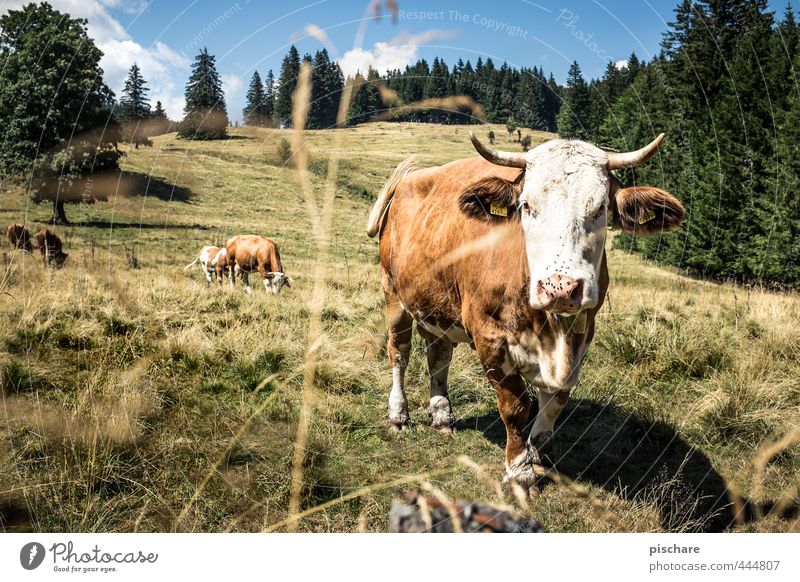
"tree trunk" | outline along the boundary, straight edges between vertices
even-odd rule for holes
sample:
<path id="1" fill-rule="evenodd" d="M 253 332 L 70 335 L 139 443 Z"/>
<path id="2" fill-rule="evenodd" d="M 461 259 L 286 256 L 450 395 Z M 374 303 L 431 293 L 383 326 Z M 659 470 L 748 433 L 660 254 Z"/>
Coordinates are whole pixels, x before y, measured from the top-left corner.
<path id="1" fill-rule="evenodd" d="M 67 219 L 64 206 L 65 202 L 61 200 L 53 200 L 53 215 L 50 221 L 55 225 L 66 225 L 70 223 Z"/>

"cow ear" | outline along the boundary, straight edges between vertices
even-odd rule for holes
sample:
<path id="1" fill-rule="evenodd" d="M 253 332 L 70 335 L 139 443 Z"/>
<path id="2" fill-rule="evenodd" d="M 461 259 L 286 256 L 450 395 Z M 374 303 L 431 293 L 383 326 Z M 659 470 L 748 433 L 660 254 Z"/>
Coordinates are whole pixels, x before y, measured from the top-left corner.
<path id="1" fill-rule="evenodd" d="M 524 171 L 522 171 L 515 180 L 511 181 L 498 177 L 492 177 L 480 180 L 469 186 L 459 197 L 459 208 L 465 214 L 474 218 L 491 221 L 506 220 L 516 216 L 518 199 L 524 183 Z"/>
<path id="2" fill-rule="evenodd" d="M 275 273 L 271 272 L 265 274 L 265 279 L 272 281 L 275 277 Z"/>
<path id="3" fill-rule="evenodd" d="M 648 234 L 676 229 L 683 222 L 685 215 L 685 210 L 681 202 L 670 194 L 658 188 L 647 186 L 632 187 L 615 189 L 610 196 L 610 206 L 612 213 L 614 225 L 626 232 L 637 234 Z"/>

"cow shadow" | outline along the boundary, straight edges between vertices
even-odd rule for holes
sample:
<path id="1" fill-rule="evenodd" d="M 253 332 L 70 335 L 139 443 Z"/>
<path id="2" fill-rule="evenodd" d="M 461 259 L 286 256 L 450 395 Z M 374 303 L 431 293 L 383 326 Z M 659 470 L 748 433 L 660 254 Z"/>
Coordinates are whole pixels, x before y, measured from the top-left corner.
<path id="1" fill-rule="evenodd" d="M 766 503 L 759 506 L 748 500 L 743 500 L 743 506 L 737 508 L 732 504 L 726 482 L 703 453 L 688 443 L 670 426 L 662 422 L 651 422 L 611 405 L 603 405 L 587 400 L 573 400 L 568 405 L 557 424 L 551 458 L 555 469 L 562 475 L 579 482 L 594 484 L 626 500 L 646 502 L 658 508 L 661 516 L 661 526 L 666 531 L 723 532 L 739 521 L 747 522 L 755 519 L 758 509 L 768 514 L 774 504 Z M 457 430 L 479 430 L 489 440 L 504 448 L 506 437 L 505 428 L 498 414 L 494 413 L 457 422 Z M 781 517 L 789 517 L 797 510 L 796 506 L 786 509 Z M 535 401 L 527 431 L 536 413 Z"/>

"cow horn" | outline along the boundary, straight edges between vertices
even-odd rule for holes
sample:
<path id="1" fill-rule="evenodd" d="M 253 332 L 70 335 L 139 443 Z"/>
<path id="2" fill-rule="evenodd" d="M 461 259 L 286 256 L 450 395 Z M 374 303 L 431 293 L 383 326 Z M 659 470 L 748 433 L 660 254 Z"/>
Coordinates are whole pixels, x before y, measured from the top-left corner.
<path id="1" fill-rule="evenodd" d="M 634 168 L 642 165 L 655 154 L 666 135 L 662 133 L 657 137 L 648 145 L 636 151 L 622 153 L 608 152 L 607 170 Z"/>
<path id="2" fill-rule="evenodd" d="M 480 155 L 488 161 L 495 164 L 503 166 L 522 168 L 526 168 L 526 158 L 524 153 L 517 153 L 505 152 L 486 147 L 482 144 L 471 130 L 469 136 L 475 148 Z"/>

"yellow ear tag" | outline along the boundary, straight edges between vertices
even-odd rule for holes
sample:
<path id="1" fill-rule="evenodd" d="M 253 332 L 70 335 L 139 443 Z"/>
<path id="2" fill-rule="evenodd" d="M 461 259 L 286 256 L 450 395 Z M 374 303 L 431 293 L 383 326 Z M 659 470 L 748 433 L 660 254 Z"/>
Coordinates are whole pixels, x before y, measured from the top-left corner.
<path id="1" fill-rule="evenodd" d="M 574 333 L 582 334 L 586 333 L 587 321 L 587 315 L 585 311 L 578 314 L 575 318 L 572 325 L 571 330 Z"/>
<path id="2" fill-rule="evenodd" d="M 504 217 L 508 217 L 508 208 L 505 206 L 495 205 L 497 204 L 490 204 L 490 212 L 492 215 Z"/>
<path id="3" fill-rule="evenodd" d="M 644 224 L 652 220 L 656 217 L 656 213 L 653 210 L 649 209 L 645 214 L 645 215 L 638 219 L 638 224 Z"/>

